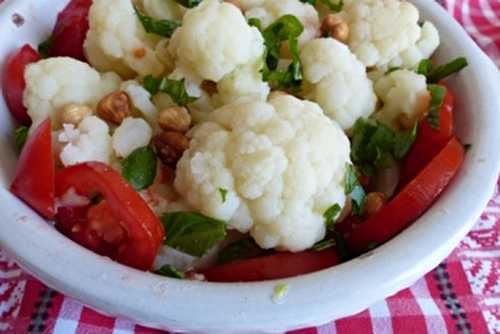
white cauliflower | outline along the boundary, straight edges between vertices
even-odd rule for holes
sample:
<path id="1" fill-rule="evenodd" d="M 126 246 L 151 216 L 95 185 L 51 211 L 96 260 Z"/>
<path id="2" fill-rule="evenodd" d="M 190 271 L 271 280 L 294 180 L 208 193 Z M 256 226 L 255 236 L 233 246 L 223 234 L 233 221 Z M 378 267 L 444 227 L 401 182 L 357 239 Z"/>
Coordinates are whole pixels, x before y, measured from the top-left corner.
<path id="1" fill-rule="evenodd" d="M 259 58 L 254 64 L 249 64 L 239 67 L 217 83 L 217 90 L 218 92 L 217 99 L 220 105 L 228 104 L 237 100 L 258 101 L 266 101 L 270 91 L 269 83 L 263 81 L 261 70 L 263 66 L 263 59 Z"/>
<path id="2" fill-rule="evenodd" d="M 147 146 L 151 140 L 152 136 L 152 130 L 148 123 L 141 118 L 137 118 L 127 117 L 114 132 L 112 138 L 112 145 L 115 152 L 116 156 L 125 158 L 129 155 L 136 149 L 142 147 Z"/>
<path id="3" fill-rule="evenodd" d="M 300 55 L 303 64 L 306 96 L 320 104 L 326 114 L 340 124 L 343 129 L 348 129 L 352 127 L 358 118 L 370 116 L 374 112 L 376 104 L 376 97 L 374 93 L 372 83 L 368 78 L 363 65 L 356 58 L 345 45 L 332 38 L 313 39 L 303 47 Z"/>
<path id="4" fill-rule="evenodd" d="M 419 39 L 416 44 L 401 52 L 399 56 L 390 63 L 390 67 L 402 67 L 410 69 L 416 68 L 420 61 L 426 58 L 430 58 L 440 44 L 440 38 L 439 33 L 435 26 L 430 22 L 426 20 L 421 29 L 421 34 Z"/>
<path id="5" fill-rule="evenodd" d="M 320 22 L 318 13 L 312 5 L 302 2 L 299 0 L 282 0 L 278 1 L 274 0 L 264 0 L 258 5 L 247 10 L 245 14 L 247 18 L 257 18 L 261 21 L 263 28 L 265 28 L 284 15 L 291 15 L 295 16 L 300 20 L 304 27 L 304 31 L 299 38 L 299 44 L 302 45 L 306 42 L 319 36 L 320 34 Z"/>
<path id="6" fill-rule="evenodd" d="M 200 5 L 187 11 L 183 19 L 182 27 L 177 30 L 172 37 L 169 49 L 176 57 L 177 66 L 183 67 L 204 79 L 217 82 L 239 66 L 252 62 L 263 54 L 264 50 L 263 38 L 257 28 L 249 26 L 241 12 L 233 5 L 226 3 L 221 3 L 217 0 L 204 0 Z"/>
<path id="7" fill-rule="evenodd" d="M 93 161 L 98 161 L 109 164 L 112 157 L 111 138 L 109 134 L 109 127 L 104 121 L 95 116 L 88 116 L 81 121 L 76 130 L 73 124 L 63 124 L 63 129 L 58 136 L 58 141 L 65 144 L 60 154 L 60 160 L 64 166 L 69 166 L 84 162 Z"/>
<path id="8" fill-rule="evenodd" d="M 154 127 L 156 127 L 158 120 L 158 111 L 155 105 L 151 101 L 151 96 L 149 92 L 141 85 L 137 81 L 131 80 L 122 83 L 121 90 L 125 92 L 130 98 L 134 107 L 139 110 L 147 121 Z"/>
<path id="9" fill-rule="evenodd" d="M 175 187 L 189 205 L 198 211 L 209 216 L 230 221 L 228 225 L 241 232 L 249 232 L 261 247 L 267 249 L 275 247 L 282 250 L 300 251 L 308 248 L 325 236 L 324 211 L 335 203 L 343 205 L 345 198 L 343 183 L 346 165 L 349 161 L 350 148 L 348 139 L 336 123 L 330 121 L 324 116 L 320 107 L 316 103 L 300 100 L 287 94 L 273 94 L 267 102 L 240 102 L 227 105 L 213 112 L 210 121 L 202 123 L 191 130 L 189 134 L 191 138 L 190 146 L 177 165 Z M 227 190 L 226 200 L 222 201 L 221 190 Z"/>
<path id="10" fill-rule="evenodd" d="M 383 106 L 375 115 L 377 119 L 390 126 L 396 129 L 401 127 L 406 128 L 411 128 L 425 113 L 428 109 L 431 96 L 427 89 L 426 77 L 409 70 L 398 70 L 390 73 L 377 80 L 374 87 L 377 95 L 383 102 Z"/>
<path id="11" fill-rule="evenodd" d="M 79 104 L 86 105 L 92 108 L 98 103 L 101 98 L 115 90 L 119 87 L 121 80 L 116 74 L 111 73 L 101 74 L 94 70 L 87 64 L 71 58 L 61 57 L 50 58 L 28 65 L 25 71 L 26 88 L 24 92 L 24 103 L 33 122 L 32 129 L 34 129 L 48 117 L 52 117 L 54 128 L 58 128 L 61 108 L 69 104 Z"/>
<path id="12" fill-rule="evenodd" d="M 158 20 L 166 19 L 171 20 L 181 20 L 184 13 L 184 8 L 172 0 L 142 0 L 142 6 L 146 14 Z"/>
<path id="13" fill-rule="evenodd" d="M 246 11 L 252 8 L 259 6 L 260 6 L 267 0 L 225 0 L 226 2 L 231 3 L 238 7 L 239 8 L 243 11 Z"/>
<path id="14" fill-rule="evenodd" d="M 161 75 L 165 68 L 163 64 L 159 61 L 154 50 L 154 44 L 146 33 L 135 12 L 131 0 L 94 0 L 89 13 L 89 28 L 84 45 L 87 58 L 93 67 L 101 71 L 113 71 L 126 78 L 134 78 L 135 74 L 144 75 L 150 74 L 156 76 Z"/>
<path id="15" fill-rule="evenodd" d="M 402 52 L 415 44 L 419 38 L 421 29 L 418 24 L 419 17 L 419 13 L 416 7 L 412 4 L 406 1 L 392 0 L 347 0 L 343 11 L 340 15 L 347 21 L 350 29 L 348 44 L 352 51 L 365 66 L 385 67 Z"/>

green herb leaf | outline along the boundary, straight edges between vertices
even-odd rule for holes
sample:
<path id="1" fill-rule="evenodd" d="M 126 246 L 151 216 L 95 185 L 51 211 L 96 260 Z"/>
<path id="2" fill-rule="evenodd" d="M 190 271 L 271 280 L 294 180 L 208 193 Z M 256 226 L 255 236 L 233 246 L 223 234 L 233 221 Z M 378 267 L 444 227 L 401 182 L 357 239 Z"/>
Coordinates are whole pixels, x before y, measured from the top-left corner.
<path id="1" fill-rule="evenodd" d="M 436 83 L 448 76 L 452 74 L 460 71 L 464 68 L 468 66 L 467 59 L 463 57 L 459 57 L 448 63 L 444 65 L 438 67 L 432 70 L 428 75 L 428 81 L 432 83 Z"/>
<path id="2" fill-rule="evenodd" d="M 419 64 L 417 68 L 417 73 L 423 75 L 427 77 L 431 71 L 433 67 L 432 61 L 429 59 L 423 59 Z"/>
<path id="3" fill-rule="evenodd" d="M 341 206 L 339 204 L 335 204 L 330 207 L 324 212 L 323 216 L 325 219 L 325 223 L 327 230 L 332 230 L 334 229 L 334 225 L 338 216 L 342 210 Z"/>
<path id="4" fill-rule="evenodd" d="M 408 154 L 416 139 L 418 131 L 418 122 L 412 129 L 405 131 L 397 132 L 395 135 L 395 140 L 393 150 L 394 157 L 398 160 L 402 160 Z"/>
<path id="5" fill-rule="evenodd" d="M 357 173 L 353 165 L 348 164 L 346 168 L 346 173 L 344 181 L 344 186 L 345 194 L 351 198 L 352 202 L 352 212 L 359 215 L 361 213 L 365 203 L 366 198 L 366 194 L 363 188 L 359 182 L 358 179 Z"/>
<path id="6" fill-rule="evenodd" d="M 221 196 L 222 202 L 225 203 L 227 198 L 228 190 L 223 188 L 220 188 L 218 189 Z"/>
<path id="7" fill-rule="evenodd" d="M 15 130 L 15 146 L 17 151 L 20 152 L 21 152 L 24 145 L 27 139 L 29 131 L 29 128 L 25 126 L 21 126 Z"/>
<path id="8" fill-rule="evenodd" d="M 219 253 L 217 263 L 219 264 L 223 264 L 238 260 L 246 259 L 258 256 L 262 253 L 262 249 L 250 238 L 246 238 L 244 239 L 238 240 L 231 243 L 227 246 Z"/>
<path id="9" fill-rule="evenodd" d="M 176 104 L 180 106 L 184 106 L 197 100 L 197 98 L 189 95 L 185 87 L 185 79 L 178 80 L 174 80 L 165 78 L 155 78 L 148 74 L 143 80 L 143 87 L 153 96 L 161 92 L 168 94 Z"/>
<path id="10" fill-rule="evenodd" d="M 248 24 L 251 26 L 255 27 L 259 30 L 262 31 L 262 24 L 260 19 L 256 18 L 249 18 L 248 20 Z"/>
<path id="11" fill-rule="evenodd" d="M 336 243 L 334 239 L 325 239 L 315 244 L 311 249 L 311 250 L 316 251 L 322 251 L 336 246 Z"/>
<path id="12" fill-rule="evenodd" d="M 417 125 L 408 131 L 396 132 L 382 123 L 372 120 L 360 118 L 354 125 L 351 143 L 351 159 L 365 175 L 373 175 L 376 169 L 391 167 L 395 160 L 401 160 L 406 156 L 414 143 L 418 130 Z"/>
<path id="13" fill-rule="evenodd" d="M 183 279 L 185 278 L 185 274 L 181 271 L 178 270 L 178 269 L 171 265 L 166 265 L 155 271 L 155 273 L 162 276 L 171 277 L 169 278 Z"/>
<path id="14" fill-rule="evenodd" d="M 159 35 L 165 37 L 170 38 L 176 29 L 181 26 L 180 22 L 169 20 L 163 19 L 165 20 L 156 20 L 149 16 L 142 14 L 135 6 L 134 8 L 135 12 L 139 20 L 143 26 L 147 33 L 151 33 Z"/>
<path id="15" fill-rule="evenodd" d="M 428 89 L 431 94 L 431 102 L 429 112 L 427 116 L 427 120 L 430 126 L 434 129 L 440 129 L 440 110 L 445 98 L 447 91 L 446 87 L 440 85 L 428 84 Z"/>
<path id="16" fill-rule="evenodd" d="M 150 147 L 143 147 L 135 150 L 125 159 L 121 162 L 122 166 L 122 174 L 123 176 L 135 190 L 139 191 L 148 187 L 153 183 L 156 176 L 157 164 L 157 158 L 155 152 Z"/>
<path id="17" fill-rule="evenodd" d="M 264 81 L 270 82 L 275 88 L 284 89 L 297 88 L 302 83 L 302 64 L 300 60 L 299 53 L 298 38 L 305 29 L 298 18 L 292 15 L 284 15 L 273 23 L 262 32 L 264 38 L 266 49 L 264 57 L 265 61 L 264 67 L 262 71 Z M 288 67 L 286 71 L 278 70 L 278 65 L 280 58 L 281 45 L 283 41 L 288 41 L 292 62 Z"/>
<path id="18" fill-rule="evenodd" d="M 199 5 L 203 0 L 173 0 L 182 6 L 188 8 L 193 8 Z"/>
<path id="19" fill-rule="evenodd" d="M 290 287 L 288 284 L 284 283 L 280 283 L 276 285 L 273 292 L 272 301 L 275 303 L 280 303 L 283 298 L 285 297 L 288 292 Z"/>
<path id="20" fill-rule="evenodd" d="M 211 248 L 216 244 L 224 239 L 226 235 L 225 226 L 225 222 L 220 220 L 214 219 L 197 213 L 181 212 L 163 214 L 161 220 L 167 233 L 165 244 L 180 251 L 194 256 L 201 257 Z"/>
<path id="21" fill-rule="evenodd" d="M 338 2 L 334 2 L 331 0 L 318 0 L 318 1 L 327 6 L 330 10 L 334 12 L 338 12 L 342 11 L 344 5 L 344 1 L 342 0 L 336 1 Z M 299 0 L 304 3 L 308 3 L 314 6 L 316 5 L 317 1 L 315 0 Z"/>
<path id="22" fill-rule="evenodd" d="M 51 36 L 50 35 L 47 39 L 38 45 L 38 51 L 41 57 L 44 58 L 48 58 L 49 56 L 49 51 L 53 44 L 53 37 Z"/>

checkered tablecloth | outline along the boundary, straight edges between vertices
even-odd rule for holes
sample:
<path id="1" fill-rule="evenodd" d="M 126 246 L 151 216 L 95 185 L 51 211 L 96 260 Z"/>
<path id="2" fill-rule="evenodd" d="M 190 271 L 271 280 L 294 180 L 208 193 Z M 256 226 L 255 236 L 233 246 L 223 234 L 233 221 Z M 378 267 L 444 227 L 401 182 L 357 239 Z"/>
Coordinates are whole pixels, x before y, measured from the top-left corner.
<path id="1" fill-rule="evenodd" d="M 304 329 L 292 333 L 299 334 L 317 334 L 397 333 L 405 334 L 418 333 L 475 333 L 500 333 L 500 208 L 499 179 L 495 194 L 474 228 L 447 259 L 434 270 L 418 281 L 412 287 L 374 305 L 362 313 L 316 328 Z M 0 332 L 11 334 L 31 333 L 58 334 L 132 334 L 161 333 L 160 331 L 145 328 L 123 319 L 114 319 L 99 314 L 45 286 L 21 270 L 0 249 Z M 441 2 L 500 67 L 500 0 L 441 0 Z"/>

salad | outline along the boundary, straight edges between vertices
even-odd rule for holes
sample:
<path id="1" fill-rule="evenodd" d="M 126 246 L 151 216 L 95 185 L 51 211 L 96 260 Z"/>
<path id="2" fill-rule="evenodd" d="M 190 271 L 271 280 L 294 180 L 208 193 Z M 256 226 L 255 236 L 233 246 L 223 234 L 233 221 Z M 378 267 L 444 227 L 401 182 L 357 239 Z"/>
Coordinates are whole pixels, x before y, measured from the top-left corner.
<path id="1" fill-rule="evenodd" d="M 55 225 L 56 229 L 83 247 L 128 266 L 174 278 L 227 282 L 276 279 L 317 271 L 351 259 L 386 242 L 412 223 L 431 206 L 460 168 L 466 149 L 454 135 L 454 96 L 444 79 L 467 66 L 467 60 L 460 57 L 440 65 L 431 60 L 441 41 L 434 23 L 421 19 L 417 8 L 409 2 L 394 0 L 71 0 L 59 15 L 51 35 L 35 49 L 27 43 L 6 58 L 1 80 L 6 104 L 19 125 L 15 133 L 15 144 L 20 156 L 10 191 Z"/>

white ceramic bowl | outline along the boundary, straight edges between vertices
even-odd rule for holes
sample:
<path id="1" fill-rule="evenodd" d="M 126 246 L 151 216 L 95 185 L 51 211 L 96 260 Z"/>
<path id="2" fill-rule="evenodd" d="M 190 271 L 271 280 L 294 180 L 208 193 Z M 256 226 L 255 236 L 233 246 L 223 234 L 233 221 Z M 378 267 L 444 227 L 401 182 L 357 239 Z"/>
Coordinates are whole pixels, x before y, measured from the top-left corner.
<path id="1" fill-rule="evenodd" d="M 409 228 L 392 240 L 374 251 L 359 258 L 327 270 L 294 278 L 279 280 L 290 284 L 290 291 L 279 305 L 270 300 L 277 282 L 234 284 L 205 283 L 168 279 L 128 268 L 88 251 L 61 235 L 6 190 L 13 174 L 16 157 L 13 148 L 12 135 L 14 126 L 2 99 L 0 103 L 0 246 L 12 254 L 21 266 L 50 286 L 110 315 L 127 317 L 141 324 L 170 330 L 220 333 L 227 332 L 262 332 L 281 331 L 322 324 L 361 311 L 373 303 L 407 287 L 445 258 L 470 229 L 486 204 L 498 176 L 500 156 L 500 99 L 498 71 L 453 19 L 432 0 L 414 0 L 424 17 L 432 20 L 440 30 L 442 43 L 436 59 L 443 62 L 462 55 L 468 58 L 471 66 L 450 81 L 457 96 L 457 130 L 462 141 L 473 145 L 459 174 L 434 206 Z M 68 0 L 7 0 L 0 7 L 0 62 L 11 51 L 27 42 L 37 45 L 50 32 L 57 13 Z M 11 19 L 14 12 L 22 15 L 26 21 L 22 27 L 16 27 Z"/>

